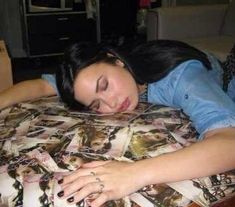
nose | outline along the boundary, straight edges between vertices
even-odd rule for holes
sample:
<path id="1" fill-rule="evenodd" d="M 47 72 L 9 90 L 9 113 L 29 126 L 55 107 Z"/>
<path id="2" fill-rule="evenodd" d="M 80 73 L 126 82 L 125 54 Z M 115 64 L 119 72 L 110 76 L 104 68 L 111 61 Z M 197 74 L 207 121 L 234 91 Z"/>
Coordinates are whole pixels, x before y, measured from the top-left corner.
<path id="1" fill-rule="evenodd" d="M 107 104 L 109 108 L 113 109 L 117 108 L 115 107 L 117 106 L 115 97 L 110 97 L 107 101 L 106 99 L 106 104 Z"/>
<path id="2" fill-rule="evenodd" d="M 103 96 L 102 99 L 103 103 L 109 108 L 112 109 L 116 109 L 117 105 L 117 100 L 119 99 L 112 94 L 107 94 Z"/>

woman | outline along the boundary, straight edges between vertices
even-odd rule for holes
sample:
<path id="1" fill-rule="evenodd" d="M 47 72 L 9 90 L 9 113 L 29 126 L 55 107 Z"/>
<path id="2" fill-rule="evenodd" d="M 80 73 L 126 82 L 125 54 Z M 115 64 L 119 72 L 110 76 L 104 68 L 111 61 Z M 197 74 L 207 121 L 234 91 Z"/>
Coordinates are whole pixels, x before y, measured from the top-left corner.
<path id="1" fill-rule="evenodd" d="M 98 193 L 89 204 L 93 206 L 99 206 L 109 200 L 118 199 L 138 190 L 147 185 L 171 182 L 216 174 L 235 168 L 235 105 L 231 98 L 235 91 L 232 87 L 235 79 L 226 81 L 229 95 L 222 90 L 223 80 L 223 72 L 218 61 L 213 56 L 207 55 L 181 42 L 175 41 L 163 40 L 145 43 L 125 53 L 119 53 L 112 49 L 84 43 L 75 45 L 69 48 L 65 54 L 64 62 L 57 74 L 57 86 L 62 99 L 70 106 L 78 109 L 89 108 L 100 113 L 105 113 L 130 110 L 134 109 L 138 103 L 140 95 L 144 93 L 147 86 L 147 101 L 183 109 L 193 122 L 196 129 L 200 134 L 200 140 L 196 143 L 175 152 L 144 160 L 133 163 L 109 161 L 92 162 L 84 164 L 82 168 L 59 181 L 63 189 L 57 196 L 67 199 L 69 203 L 76 203 L 91 194 Z M 54 94 L 56 90 L 49 84 L 45 84 L 49 95 Z M 46 79 L 53 83 L 53 80 Z"/>
<path id="2" fill-rule="evenodd" d="M 223 92 L 223 72 L 220 64 L 213 56 L 205 54 L 181 42 L 175 41 L 163 40 L 145 43 L 124 54 L 109 48 L 100 48 L 86 44 L 73 45 L 66 53 L 64 62 L 57 75 L 57 84 L 61 97 L 69 106 L 81 109 L 85 107 L 100 113 L 105 113 L 132 110 L 136 107 L 140 94 L 144 92 L 145 85 L 147 89 L 147 98 L 149 102 L 180 108 L 189 116 L 200 135 L 201 140 L 197 143 L 178 151 L 153 158 L 139 161 L 132 163 L 108 161 L 94 162 L 84 164 L 83 168 L 66 177 L 60 181 L 63 189 L 58 196 L 67 199 L 69 203 L 75 203 L 94 193 L 99 193 L 89 205 L 94 206 L 99 206 L 109 200 L 120 198 L 138 190 L 146 185 L 171 182 L 214 174 L 235 168 L 235 154 L 234 150 L 235 138 L 235 104 L 229 96 L 234 97 L 235 89 L 232 89 L 235 79 L 226 81 L 229 94 Z"/>

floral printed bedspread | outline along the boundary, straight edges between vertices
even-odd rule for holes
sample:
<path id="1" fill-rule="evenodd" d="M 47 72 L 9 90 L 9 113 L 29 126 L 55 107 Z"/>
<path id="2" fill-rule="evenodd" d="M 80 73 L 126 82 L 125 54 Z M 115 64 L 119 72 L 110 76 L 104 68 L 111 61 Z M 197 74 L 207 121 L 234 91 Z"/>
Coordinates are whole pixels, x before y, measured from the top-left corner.
<path id="1" fill-rule="evenodd" d="M 66 201 L 59 199 L 56 194 L 61 190 L 57 182 L 62 176 L 78 169 L 84 163 L 94 160 L 114 160 L 131 162 L 157 156 L 175 151 L 196 142 L 198 135 L 187 116 L 179 110 L 150 104 L 142 101 L 135 111 L 115 114 L 95 114 L 88 111 L 81 112 L 69 110 L 59 101 L 58 97 L 53 96 L 19 104 L 0 111 L 0 207 L 6 206 L 43 207 L 63 207 L 67 205 Z M 235 170 L 229 172 L 193 180 L 187 180 L 180 182 L 147 186 L 137 192 L 119 200 L 106 202 L 105 206 L 136 207 L 148 207 L 159 206 L 164 207 L 191 206 L 195 204 L 202 206 L 211 206 L 235 195 Z M 75 206 L 88 207 L 85 199 Z"/>

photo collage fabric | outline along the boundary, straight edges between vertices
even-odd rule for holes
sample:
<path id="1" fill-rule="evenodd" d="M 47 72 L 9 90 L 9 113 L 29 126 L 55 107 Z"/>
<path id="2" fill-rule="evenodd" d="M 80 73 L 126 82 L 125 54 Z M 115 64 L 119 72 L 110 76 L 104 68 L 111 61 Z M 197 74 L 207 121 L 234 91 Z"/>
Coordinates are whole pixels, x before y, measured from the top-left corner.
<path id="1" fill-rule="evenodd" d="M 143 102 L 139 103 L 135 111 L 111 114 L 96 114 L 89 111 L 72 111 L 65 107 L 57 97 L 53 96 L 18 104 L 0 111 L 0 207 L 5 206 L 11 207 L 15 206 L 34 207 L 63 207 L 67 205 L 66 200 L 59 199 L 57 194 L 61 189 L 57 182 L 62 176 L 79 169 L 82 164 L 95 160 L 112 160 L 132 162 L 158 156 L 165 153 L 170 153 L 188 146 L 197 141 L 198 135 L 187 116 L 179 110 Z M 152 207 L 157 206 L 166 207 L 191 206 L 195 204 L 199 206 L 212 206 L 235 195 L 235 169 L 232 171 L 207 177 L 179 182 L 148 186 L 122 199 L 107 202 L 104 206 L 137 207 Z M 86 199 L 73 206 L 79 206 L 84 207 L 88 206 Z"/>

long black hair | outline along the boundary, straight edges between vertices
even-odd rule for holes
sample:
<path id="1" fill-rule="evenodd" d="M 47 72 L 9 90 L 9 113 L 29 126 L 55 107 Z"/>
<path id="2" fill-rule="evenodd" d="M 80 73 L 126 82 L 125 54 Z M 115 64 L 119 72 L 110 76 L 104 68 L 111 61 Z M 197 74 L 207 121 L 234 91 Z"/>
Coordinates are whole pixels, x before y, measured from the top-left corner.
<path id="1" fill-rule="evenodd" d="M 156 40 L 154 41 L 150 41 L 144 44 L 142 44 L 136 47 L 130 52 L 126 56 L 125 54 L 127 67 L 131 71 L 135 79 L 139 84 L 150 83 L 155 82 L 163 78 L 167 75 L 173 70 L 180 64 L 188 60 L 194 59 L 199 61 L 209 70 L 211 69 L 211 65 L 208 59 L 206 54 L 199 50 L 183 42 L 172 40 Z"/>
<path id="2" fill-rule="evenodd" d="M 113 53 L 111 48 L 97 44 L 89 42 L 82 42 L 80 43 L 76 43 L 72 45 L 65 50 L 63 61 L 59 67 L 56 72 L 56 82 L 59 93 L 63 102 L 64 102 L 71 108 L 79 109 L 83 109 L 84 105 L 75 100 L 74 95 L 74 82 L 77 75 L 81 70 L 87 67 L 92 64 L 100 62 L 105 62 L 114 65 L 118 57 L 114 56 L 107 55 Z"/>
<path id="3" fill-rule="evenodd" d="M 84 106 L 74 99 L 74 81 L 78 73 L 83 69 L 92 64 L 102 62 L 111 64 L 115 64 L 117 59 L 121 60 L 133 76 L 138 84 L 151 83 L 159 80 L 163 78 L 173 70 L 177 66 L 185 61 L 193 59 L 198 60 L 209 70 L 211 66 L 206 54 L 199 50 L 183 42 L 172 40 L 157 40 L 153 41 L 150 41 L 131 48 L 119 50 L 108 46 L 87 42 L 83 42 L 74 44 L 65 50 L 64 58 L 63 62 L 58 69 L 56 75 L 57 87 L 62 99 L 69 107 L 83 110 Z"/>

